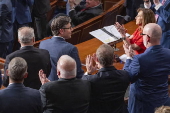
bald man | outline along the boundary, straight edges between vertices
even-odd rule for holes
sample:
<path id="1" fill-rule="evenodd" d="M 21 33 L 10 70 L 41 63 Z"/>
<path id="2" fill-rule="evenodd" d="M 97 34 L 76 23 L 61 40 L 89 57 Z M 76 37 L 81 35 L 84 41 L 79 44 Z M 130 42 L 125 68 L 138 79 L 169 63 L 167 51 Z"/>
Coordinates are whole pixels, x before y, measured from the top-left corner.
<path id="1" fill-rule="evenodd" d="M 145 26 L 143 30 L 143 42 L 146 48 L 147 48 L 144 53 L 134 56 L 132 61 L 131 51 L 131 47 L 127 48 L 126 47 L 125 45 L 124 48 L 125 52 L 128 57 L 124 66 L 124 69 L 128 72 L 130 76 L 130 80 L 132 84 L 130 86 L 130 94 L 128 104 L 129 113 L 154 113 L 155 108 L 156 108 L 163 105 L 170 106 L 170 101 L 168 95 L 168 76 L 170 73 L 170 59 L 169 61 L 170 55 L 170 50 L 162 47 L 160 44 L 160 40 L 162 35 L 162 31 L 160 26 L 156 24 L 152 23 L 150 23 Z"/>
<path id="2" fill-rule="evenodd" d="M 40 89 L 41 97 L 43 105 L 43 113 L 86 113 L 88 109 L 89 102 L 90 96 L 90 84 L 88 81 L 84 81 L 76 78 L 76 63 L 74 59 L 67 55 L 64 55 L 60 57 L 57 64 L 57 74 L 59 79 L 55 81 L 50 82 L 46 77 L 42 70 L 39 71 L 39 76 L 42 83 L 43 84 L 41 88 Z"/>

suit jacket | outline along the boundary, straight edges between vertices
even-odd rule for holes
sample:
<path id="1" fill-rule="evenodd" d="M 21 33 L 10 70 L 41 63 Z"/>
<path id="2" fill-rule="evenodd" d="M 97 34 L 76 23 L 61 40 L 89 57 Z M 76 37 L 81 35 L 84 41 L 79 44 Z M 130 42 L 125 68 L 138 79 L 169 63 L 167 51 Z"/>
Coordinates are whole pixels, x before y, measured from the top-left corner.
<path id="1" fill-rule="evenodd" d="M 1 89 L 2 81 L 1 71 L 1 69 L 0 72 L 0 87 Z"/>
<path id="2" fill-rule="evenodd" d="M 100 69 L 98 73 L 94 75 L 85 75 L 81 78 L 84 80 L 87 80 L 91 82 L 91 98 L 90 105 L 88 113 L 127 113 L 127 108 L 125 108 L 124 97 L 126 90 L 130 82 L 129 81 L 129 77 L 127 72 L 123 70 L 118 70 L 113 66 L 109 66 L 111 67 L 108 67 Z"/>
<path id="3" fill-rule="evenodd" d="M 69 15 L 72 20 L 72 24 L 75 26 L 80 24 L 94 17 L 100 15 L 103 11 L 101 3 L 100 5 L 99 5 L 95 7 L 89 8 L 83 11 L 82 11 L 85 7 L 85 5 L 79 5 L 75 7 L 75 9 L 70 11 L 69 14 Z"/>
<path id="4" fill-rule="evenodd" d="M 128 103 L 129 112 L 132 113 L 154 113 L 155 108 L 160 106 L 165 105 L 169 97 L 168 96 L 168 76 L 170 73 L 170 59 L 169 61 L 170 55 L 170 50 L 165 48 L 163 48 L 159 45 L 158 45 L 147 48 L 144 53 L 134 56 L 133 60 L 127 59 L 125 65 L 124 64 L 124 69 L 129 72 L 131 80 L 132 85 L 131 83 L 130 91 L 130 95 Z"/>
<path id="5" fill-rule="evenodd" d="M 32 46 L 24 46 L 26 47 L 22 47 L 21 49 L 14 52 L 10 54 L 9 54 L 6 58 L 4 69 L 5 67 L 5 72 L 6 72 L 7 68 L 8 70 L 8 65 L 11 60 L 15 57 L 21 57 L 26 60 L 28 67 L 28 77 L 24 80 L 24 84 L 26 87 L 30 87 L 35 89 L 39 89 L 41 86 L 41 82 L 40 82 L 38 73 L 40 69 L 43 69 L 44 73 L 46 73 L 47 77 L 48 77 L 51 70 L 50 56 L 48 51 L 46 50 L 36 48 Z M 3 85 L 6 86 L 7 86 L 9 82 L 9 78 L 6 74 L 7 73 L 4 73 L 5 75 L 4 76 Z"/>
<path id="6" fill-rule="evenodd" d="M 156 12 L 154 8 L 153 9 L 154 5 L 153 4 L 152 8 L 155 12 L 155 13 L 159 15 L 157 22 L 158 26 L 159 24 L 162 29 L 162 32 L 161 45 L 166 48 L 169 48 L 170 50 L 170 0 L 166 0 L 166 1 L 163 6 L 161 6 Z M 161 0 L 160 2 L 162 2 Z"/>
<path id="7" fill-rule="evenodd" d="M 19 83 L 12 83 L 14 84 L 10 84 L 7 88 L 0 90 L 0 102 L 1 104 L 0 109 L 0 113 L 42 113 L 42 107 L 40 94 L 38 90 L 26 87 L 23 84 Z"/>
<path id="8" fill-rule="evenodd" d="M 40 88 L 40 92 L 43 105 L 43 109 L 44 113 L 86 113 L 88 109 L 90 97 L 90 84 L 88 81 L 84 81 L 79 79 L 74 78 L 70 79 L 65 79 L 61 78 L 56 81 L 49 82 L 45 84 Z"/>
<path id="9" fill-rule="evenodd" d="M 34 0 L 33 10 L 34 14 L 40 15 L 41 14 L 45 14 L 46 13 L 51 9 L 50 0 Z"/>
<path id="10" fill-rule="evenodd" d="M 10 0 L 0 0 L 0 41 L 1 43 L 5 42 L 9 42 L 13 40 L 13 30 L 12 15 L 12 5 Z"/>
<path id="11" fill-rule="evenodd" d="M 81 78 L 84 73 L 84 72 L 81 68 L 81 63 L 79 57 L 77 48 L 71 44 L 67 42 L 61 37 L 52 37 L 52 38 L 41 42 L 39 46 L 39 48 L 48 50 L 50 54 L 50 58 L 52 66 L 51 72 L 48 78 L 52 81 L 57 80 L 58 78 L 56 68 L 58 60 L 62 55 L 68 55 L 72 57 L 76 62 L 77 66 L 77 78 Z"/>
<path id="12" fill-rule="evenodd" d="M 15 20 L 20 24 L 24 24 L 32 22 L 32 20 L 30 11 L 30 7 L 32 7 L 34 2 L 34 0 L 11 0 L 13 5 L 13 22 L 15 22 Z"/>

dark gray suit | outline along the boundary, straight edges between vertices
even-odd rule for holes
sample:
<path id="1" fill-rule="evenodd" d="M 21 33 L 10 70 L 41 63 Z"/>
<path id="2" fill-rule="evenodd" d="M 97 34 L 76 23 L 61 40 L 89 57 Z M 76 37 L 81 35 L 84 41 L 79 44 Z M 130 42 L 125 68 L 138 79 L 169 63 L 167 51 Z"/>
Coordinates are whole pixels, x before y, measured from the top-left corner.
<path id="1" fill-rule="evenodd" d="M 11 84 L 6 88 L 2 90 L 0 90 L 0 101 L 1 105 L 0 108 L 0 113 L 42 113 L 42 107 L 40 94 L 38 90 L 26 87 L 22 84 L 20 83 L 15 83 Z"/>
<path id="2" fill-rule="evenodd" d="M 85 75 L 81 78 L 84 80 L 87 80 L 91 82 L 91 98 L 90 105 L 88 113 L 127 113 L 127 109 L 124 102 L 124 96 L 127 88 L 130 82 L 129 81 L 129 77 L 127 72 L 123 70 L 117 70 L 115 67 L 111 66 L 109 67 L 108 67 L 100 69 L 98 73 L 94 75 Z"/>
<path id="3" fill-rule="evenodd" d="M 69 15 L 72 20 L 72 24 L 75 26 L 80 24 L 94 17 L 100 15 L 103 11 L 101 3 L 100 5 L 99 5 L 95 7 L 89 8 L 84 10 L 85 6 L 86 5 L 79 5 L 75 7 L 75 9 L 70 11 L 69 14 Z"/>
<path id="4" fill-rule="evenodd" d="M 39 79 L 38 73 L 40 69 L 44 69 L 42 70 L 47 74 L 47 78 L 48 77 L 51 70 L 50 56 L 48 51 L 46 50 L 36 48 L 32 46 L 27 46 L 23 47 L 19 50 L 16 51 L 12 53 L 6 57 L 5 68 L 5 72 L 8 69 L 8 65 L 11 60 L 15 57 L 21 57 L 26 60 L 28 67 L 28 77 L 24 80 L 24 84 L 26 87 L 30 87 L 35 89 L 39 89 L 41 87 L 41 83 Z M 9 77 L 5 74 L 7 73 L 5 73 L 3 83 L 4 86 L 7 86 L 9 82 Z"/>
<path id="5" fill-rule="evenodd" d="M 42 86 L 40 89 L 41 97 L 43 105 L 43 109 L 44 113 L 86 113 L 88 109 L 90 98 L 90 84 L 88 81 L 84 81 L 79 79 L 74 78 L 70 79 L 61 79 L 61 78 L 56 81 L 49 82 L 43 85 Z"/>

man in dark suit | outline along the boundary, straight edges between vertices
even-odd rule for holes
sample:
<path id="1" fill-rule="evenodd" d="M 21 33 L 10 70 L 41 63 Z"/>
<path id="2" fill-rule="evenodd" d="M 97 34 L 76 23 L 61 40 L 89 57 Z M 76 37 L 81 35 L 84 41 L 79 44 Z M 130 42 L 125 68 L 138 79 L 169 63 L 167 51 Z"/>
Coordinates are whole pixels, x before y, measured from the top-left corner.
<path id="1" fill-rule="evenodd" d="M 1 104 L 0 109 L 0 113 L 42 113 L 42 107 L 40 94 L 38 90 L 26 87 L 23 85 L 24 77 L 25 79 L 28 75 L 27 70 L 27 65 L 26 61 L 22 58 L 18 57 L 13 58 L 9 64 L 9 67 L 7 71 L 7 75 L 9 76 L 9 83 L 10 83 L 8 87 L 2 90 L 0 90 L 0 102 Z"/>
<path id="2" fill-rule="evenodd" d="M 21 49 L 14 52 L 10 54 L 6 57 L 5 66 L 5 71 L 8 69 L 8 65 L 11 60 L 15 57 L 21 57 L 25 59 L 28 65 L 28 72 L 29 76 L 24 80 L 24 85 L 27 87 L 36 88 L 34 89 L 39 89 L 41 85 L 41 83 L 38 76 L 38 72 L 40 69 L 44 69 L 43 70 L 47 75 L 48 76 L 50 72 L 51 68 L 50 57 L 49 52 L 46 50 L 40 49 L 33 47 L 34 41 L 35 41 L 34 34 L 34 30 L 32 28 L 28 27 L 23 27 L 18 30 L 18 36 L 19 42 L 21 45 Z M 3 85 L 6 86 L 8 85 L 8 81 L 9 77 L 4 73 L 5 74 L 4 77 Z"/>
<path id="3" fill-rule="evenodd" d="M 35 22 L 37 30 L 37 40 L 38 40 L 42 39 L 47 36 L 47 29 L 46 31 L 47 19 L 46 14 L 51 8 L 50 4 L 50 0 L 34 0 L 34 6 L 33 4 L 32 14 L 35 19 Z"/>
<path id="4" fill-rule="evenodd" d="M 10 44 L 12 44 L 13 38 L 13 30 L 12 15 L 12 7 L 11 0 L 0 0 L 0 57 L 5 58 L 7 54 L 11 53 L 12 51 L 12 47 L 10 47 Z"/>
<path id="5" fill-rule="evenodd" d="M 157 21 L 157 24 L 161 26 L 162 30 L 162 37 L 160 42 L 162 47 L 167 48 L 169 48 L 170 50 L 170 0 L 153 0 L 154 4 L 151 6 L 152 5 L 148 3 L 144 3 L 145 8 L 149 8 L 153 10 L 155 12 Z"/>
<path id="6" fill-rule="evenodd" d="M 39 48 L 48 50 L 50 54 L 50 58 L 52 66 L 51 72 L 48 78 L 52 81 L 56 80 L 59 78 L 55 75 L 57 74 L 56 69 L 57 62 L 59 58 L 63 55 L 68 55 L 75 59 L 77 66 L 77 72 L 76 76 L 77 78 L 81 78 L 84 73 L 84 72 L 81 68 L 81 63 L 79 57 L 77 48 L 71 44 L 65 41 L 65 39 L 67 39 L 71 38 L 71 34 L 72 30 L 71 23 L 70 25 L 71 19 L 67 16 L 58 16 L 60 17 L 56 18 L 52 21 L 51 28 L 53 35 L 53 37 L 52 38 L 41 42 L 39 46 Z"/>
<path id="7" fill-rule="evenodd" d="M 103 44 L 97 49 L 96 54 L 93 55 L 93 57 L 89 55 L 87 56 L 86 61 L 86 66 L 88 75 L 84 75 L 82 78 L 83 80 L 87 80 L 91 82 L 91 96 L 90 105 L 88 113 L 128 113 L 127 110 L 124 100 L 124 96 L 127 88 L 130 82 L 129 81 L 129 76 L 127 72 L 123 70 L 118 70 L 113 66 L 114 56 L 114 51 L 112 47 L 106 44 Z M 98 73 L 94 75 L 90 75 L 95 72 L 96 68 L 97 66 L 99 69 Z M 96 65 L 94 68 L 93 63 L 93 58 L 96 63 Z"/>
<path id="8" fill-rule="evenodd" d="M 130 80 L 132 84 L 130 86 L 130 92 L 128 104 L 129 113 L 154 113 L 155 109 L 155 108 L 159 107 L 163 105 L 170 106 L 170 100 L 168 94 L 168 75 L 170 75 L 170 59 L 169 61 L 170 55 L 170 50 L 166 48 L 161 47 L 160 43 L 160 39 L 162 34 L 162 31 L 160 26 L 154 23 L 146 24 L 143 30 L 143 41 L 146 48 L 147 48 L 144 53 L 134 56 L 132 60 L 131 58 L 132 58 L 131 52 L 131 48 L 127 48 L 125 45 L 124 48 L 125 52 L 128 57 L 124 66 L 124 69 L 128 72 L 130 76 Z"/>
<path id="9" fill-rule="evenodd" d="M 81 5 L 82 4 L 76 5 L 75 0 L 69 0 L 70 8 L 70 10 L 69 15 L 72 20 L 72 24 L 75 26 L 76 26 L 96 16 L 100 15 L 103 11 L 102 6 L 100 0 L 86 0 L 85 4 Z"/>
<path id="10" fill-rule="evenodd" d="M 84 81 L 76 78 L 76 63 L 74 59 L 67 55 L 64 55 L 60 57 L 57 64 L 57 74 L 59 79 L 55 81 L 49 82 L 47 81 L 50 81 L 46 78 L 44 73 L 40 69 L 39 75 L 43 85 L 41 86 L 40 91 L 42 101 L 43 105 L 43 109 L 44 113 L 86 113 L 88 109 L 90 97 L 90 84 L 88 81 Z"/>

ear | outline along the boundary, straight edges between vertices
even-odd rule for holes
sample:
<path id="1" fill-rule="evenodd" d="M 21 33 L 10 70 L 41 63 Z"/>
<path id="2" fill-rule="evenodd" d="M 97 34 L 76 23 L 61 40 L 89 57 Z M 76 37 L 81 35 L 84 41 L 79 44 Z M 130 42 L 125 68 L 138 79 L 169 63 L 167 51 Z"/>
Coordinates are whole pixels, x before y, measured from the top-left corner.
<path id="1" fill-rule="evenodd" d="M 9 70 L 7 68 L 6 73 L 6 75 L 9 76 Z"/>
<path id="2" fill-rule="evenodd" d="M 61 34 L 63 34 L 64 30 L 65 29 L 60 29 L 59 32 Z"/>
<path id="3" fill-rule="evenodd" d="M 150 38 L 148 37 L 147 36 L 147 41 L 150 42 Z"/>
<path id="4" fill-rule="evenodd" d="M 27 71 L 24 75 L 24 78 L 27 78 L 28 77 L 28 73 Z"/>
<path id="5" fill-rule="evenodd" d="M 57 74 L 58 78 L 60 78 L 60 74 L 61 74 L 59 70 L 57 68 Z"/>

